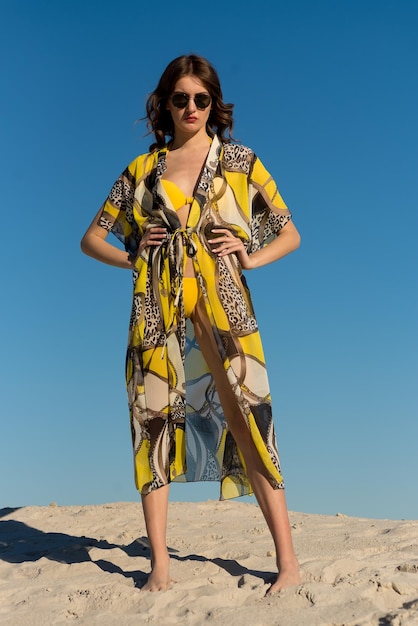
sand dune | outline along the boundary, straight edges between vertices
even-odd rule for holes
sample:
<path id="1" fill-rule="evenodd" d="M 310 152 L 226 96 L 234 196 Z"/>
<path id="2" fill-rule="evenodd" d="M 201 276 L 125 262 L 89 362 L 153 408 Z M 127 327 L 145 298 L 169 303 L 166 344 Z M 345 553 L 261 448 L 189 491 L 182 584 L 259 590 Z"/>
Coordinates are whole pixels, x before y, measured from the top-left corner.
<path id="1" fill-rule="evenodd" d="M 418 626 L 418 521 L 393 521 L 295 513 L 290 513 L 295 545 L 302 569 L 303 584 L 270 597 L 264 597 L 275 570 L 275 557 L 271 539 L 257 505 L 235 501 L 223 502 L 210 501 L 201 503 L 170 503 L 168 539 L 172 560 L 172 575 L 176 582 L 169 591 L 155 594 L 140 590 L 151 567 L 140 503 L 116 503 L 93 506 L 36 506 L 0 510 L 0 623 L 5 626 L 45 626 L 75 622 L 82 625 L 119 626 L 144 624 L 165 625 L 173 624 L 239 626 Z"/>

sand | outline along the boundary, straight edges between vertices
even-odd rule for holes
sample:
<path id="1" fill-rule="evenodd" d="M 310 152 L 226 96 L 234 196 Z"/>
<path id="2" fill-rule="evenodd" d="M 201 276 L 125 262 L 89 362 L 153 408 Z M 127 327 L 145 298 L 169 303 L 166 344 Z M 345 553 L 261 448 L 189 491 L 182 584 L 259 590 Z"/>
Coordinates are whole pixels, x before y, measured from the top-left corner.
<path id="1" fill-rule="evenodd" d="M 172 575 L 176 582 L 168 591 L 160 593 L 140 591 L 151 565 L 140 503 L 115 503 L 91 506 L 34 506 L 0 510 L 0 625 L 44 626 L 75 623 L 91 626 L 117 626 L 146 624 L 165 625 L 173 624 L 239 626 L 418 626 L 418 521 L 397 521 L 356 518 L 338 514 L 334 516 L 290 512 L 295 547 L 301 566 L 303 583 L 269 597 L 264 597 L 275 570 L 275 556 L 270 536 L 258 506 L 252 503 L 207 501 L 200 503 L 169 503 L 168 542 L 172 559 Z"/>

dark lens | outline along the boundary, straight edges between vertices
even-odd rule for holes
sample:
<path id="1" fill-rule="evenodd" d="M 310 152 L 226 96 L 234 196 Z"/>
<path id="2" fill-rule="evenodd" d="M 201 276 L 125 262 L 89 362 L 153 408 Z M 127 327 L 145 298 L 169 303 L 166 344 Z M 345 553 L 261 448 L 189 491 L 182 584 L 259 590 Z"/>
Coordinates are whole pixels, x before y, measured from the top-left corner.
<path id="1" fill-rule="evenodd" d="M 174 106 L 177 108 L 181 109 L 186 107 L 188 103 L 189 98 L 188 98 L 187 94 L 181 93 L 177 93 L 173 95 L 171 99 Z"/>
<path id="2" fill-rule="evenodd" d="M 199 93 L 195 95 L 194 100 L 197 108 L 200 109 L 205 109 L 209 106 L 211 102 L 211 98 L 209 94 Z"/>

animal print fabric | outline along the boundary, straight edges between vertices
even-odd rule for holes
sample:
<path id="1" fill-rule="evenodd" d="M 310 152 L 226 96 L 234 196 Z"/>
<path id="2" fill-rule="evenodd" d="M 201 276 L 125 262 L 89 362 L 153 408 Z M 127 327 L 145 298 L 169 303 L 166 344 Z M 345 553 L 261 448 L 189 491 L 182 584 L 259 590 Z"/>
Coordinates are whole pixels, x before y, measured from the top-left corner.
<path id="1" fill-rule="evenodd" d="M 228 226 L 241 238 L 250 254 L 270 242 L 292 217 L 279 193 L 276 184 L 259 159 L 250 148 L 241 145 L 223 144 L 215 137 L 198 181 L 186 228 L 182 228 L 175 210 L 160 180 L 165 171 L 168 147 L 137 157 L 118 178 L 103 205 L 99 224 L 122 241 L 127 251 L 136 258 L 133 274 L 133 299 L 126 360 L 126 377 L 133 447 L 136 486 L 143 495 L 172 481 L 220 481 L 220 498 L 224 499 L 253 493 L 241 455 L 228 428 L 213 378 L 196 340 L 193 323 L 184 317 L 183 292 L 184 254 L 189 254 L 192 259 L 203 305 L 228 379 L 243 417 L 243 427 L 248 428 L 274 488 L 284 488 L 272 416 L 270 392 L 261 340 L 247 285 L 236 255 L 231 254 L 218 260 L 207 241 L 211 227 Z M 138 257 L 139 242 L 146 229 L 157 225 L 166 227 L 169 237 L 161 246 L 149 248 Z"/>

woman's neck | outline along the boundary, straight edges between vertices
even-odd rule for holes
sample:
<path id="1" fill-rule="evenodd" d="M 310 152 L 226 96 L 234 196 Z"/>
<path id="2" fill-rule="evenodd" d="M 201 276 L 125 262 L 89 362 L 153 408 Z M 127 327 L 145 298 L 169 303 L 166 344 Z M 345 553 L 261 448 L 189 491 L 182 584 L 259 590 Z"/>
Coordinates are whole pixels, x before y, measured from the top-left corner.
<path id="1" fill-rule="evenodd" d="M 211 143 L 211 139 L 209 135 L 205 132 L 203 133 L 198 133 L 194 135 L 185 135 L 177 134 L 169 144 L 169 148 L 171 151 L 176 150 L 192 151 L 199 150 L 203 148 L 208 148 Z"/>

